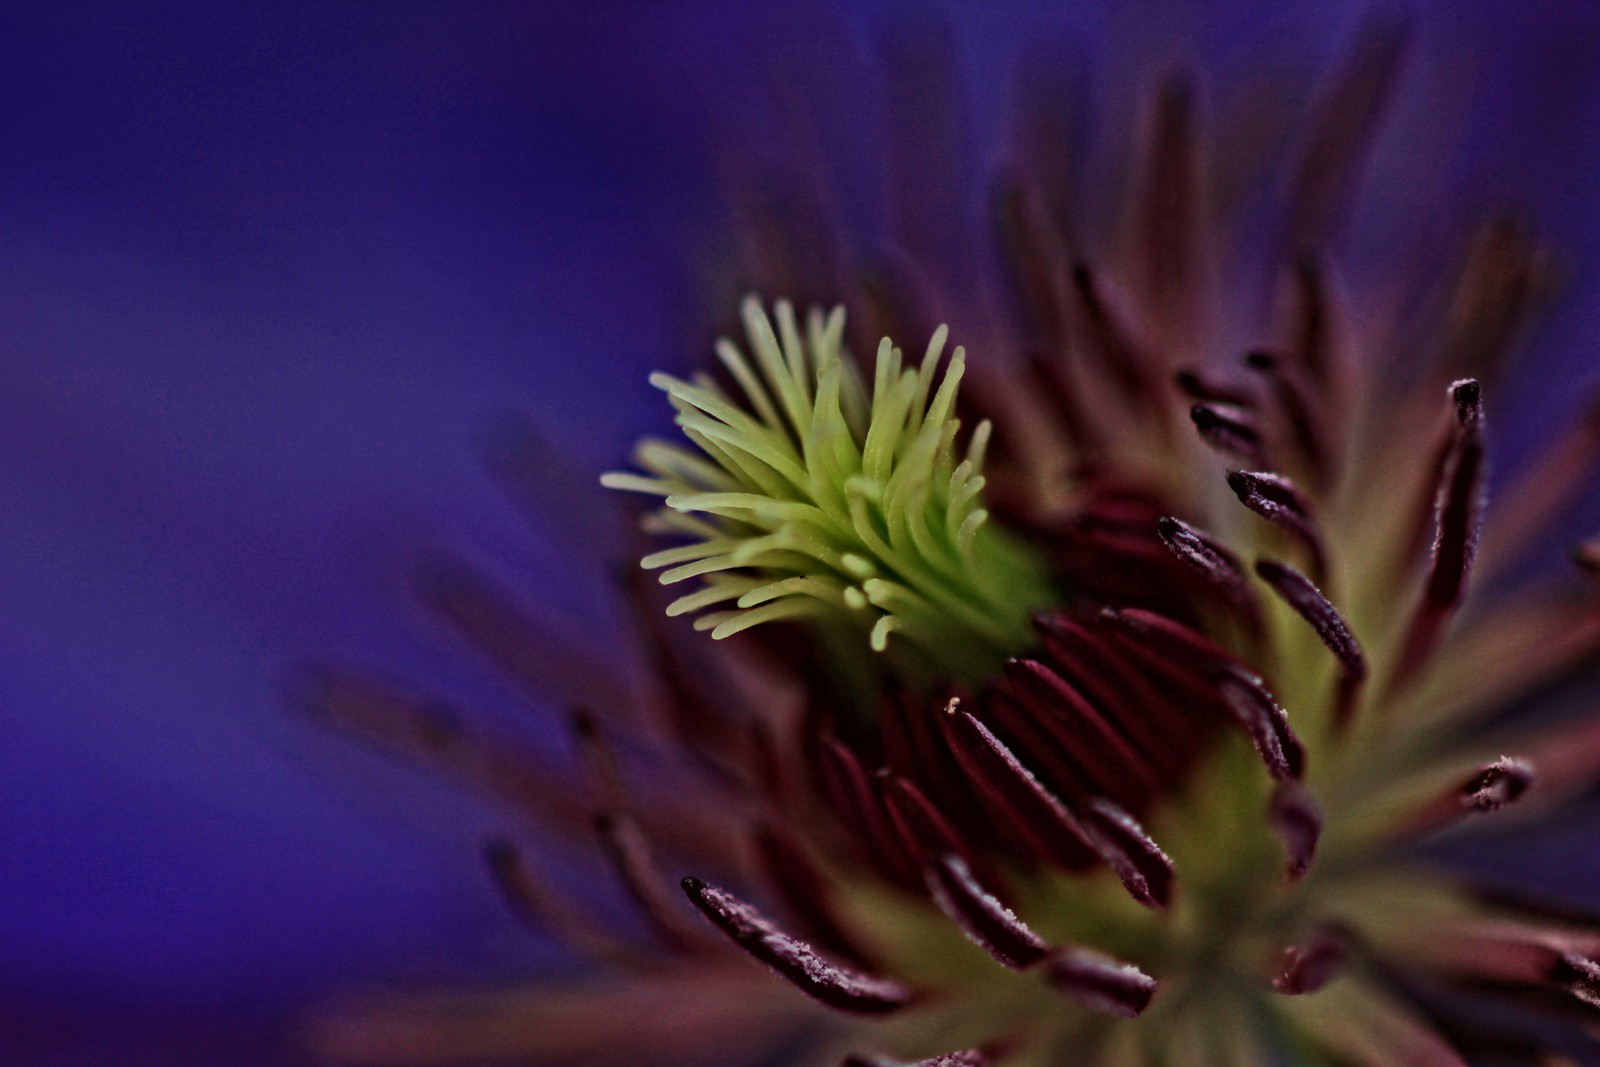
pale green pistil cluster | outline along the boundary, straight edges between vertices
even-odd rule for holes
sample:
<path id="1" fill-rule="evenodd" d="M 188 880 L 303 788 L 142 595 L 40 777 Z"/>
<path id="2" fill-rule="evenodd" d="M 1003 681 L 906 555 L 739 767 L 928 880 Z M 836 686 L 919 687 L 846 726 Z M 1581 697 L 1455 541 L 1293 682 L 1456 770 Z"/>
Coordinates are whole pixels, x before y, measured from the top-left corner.
<path id="1" fill-rule="evenodd" d="M 1047 574 L 1029 551 L 987 523 L 982 466 L 991 426 L 982 422 L 961 451 L 954 409 L 965 355 L 959 347 L 939 374 L 946 329 L 937 330 L 919 366 L 904 366 L 902 352 L 885 338 L 879 346 L 871 387 L 841 342 L 845 312 L 810 312 L 803 334 L 789 303 L 775 304 L 776 330 L 759 302 L 750 297 L 741 308 L 753 358 L 725 339 L 716 350 L 742 396 L 737 400 L 706 374 L 687 382 L 661 373 L 650 379 L 672 399 L 678 424 L 696 449 L 646 438 L 635 451 L 642 474 L 610 473 L 602 484 L 666 498 L 647 528 L 689 542 L 645 557 L 643 567 L 663 570 L 663 585 L 698 579 L 698 587 L 670 604 L 669 615 L 703 612 L 694 624 L 719 639 L 768 621 L 802 618 L 859 631 L 874 651 L 890 651 L 947 676 L 973 680 L 1032 643 L 1028 619 L 1053 594 Z"/>

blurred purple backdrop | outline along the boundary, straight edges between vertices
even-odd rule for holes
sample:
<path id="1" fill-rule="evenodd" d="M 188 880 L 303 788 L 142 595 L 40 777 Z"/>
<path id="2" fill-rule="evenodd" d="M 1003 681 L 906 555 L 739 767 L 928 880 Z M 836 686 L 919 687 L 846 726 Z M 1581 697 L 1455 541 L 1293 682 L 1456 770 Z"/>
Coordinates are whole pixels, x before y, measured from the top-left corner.
<path id="1" fill-rule="evenodd" d="M 533 721 L 511 690 L 431 638 L 406 609 L 398 578 L 411 547 L 431 540 L 460 546 L 536 582 L 530 593 L 581 618 L 590 576 L 548 547 L 480 473 L 472 442 L 487 413 L 517 407 L 588 464 L 616 462 L 639 430 L 665 421 L 643 378 L 650 366 L 685 363 L 687 266 L 718 219 L 711 140 L 810 12 L 730 3 L 474 3 L 314 0 L 226 4 L 198 2 L 10 4 L 0 14 L 0 693 L 0 1061 L 9 1065 L 298 1063 L 286 1019 L 351 981 L 493 976 L 549 966 L 556 957 L 507 919 L 474 863 L 476 842 L 500 822 L 440 782 L 370 755 L 287 715 L 283 690 L 296 662 L 327 654 L 392 667 L 513 721 Z M 1600 10 L 1587 3 L 1451 2 L 1420 6 L 1421 33 L 1406 96 L 1377 151 L 1369 204 L 1347 254 L 1359 265 L 1392 257 L 1391 223 L 1447 206 L 1522 203 L 1567 258 L 1569 293 L 1539 337 L 1537 368 L 1496 415 L 1505 471 L 1552 431 L 1576 384 L 1600 376 Z M 951 7 L 980 119 L 999 114 L 1008 57 L 1046 10 L 1078 59 L 1109 70 L 1187 54 L 1216 85 L 1245 70 L 1308 77 L 1325 70 L 1364 5 L 1305 3 L 1101 3 Z M 845 34 L 865 46 L 887 10 L 915 18 L 915 5 L 839 5 Z M 1567 867 L 1600 894 L 1593 825 L 1566 832 Z M 1459 129 L 1433 128 L 1440 112 L 1460 114 Z"/>

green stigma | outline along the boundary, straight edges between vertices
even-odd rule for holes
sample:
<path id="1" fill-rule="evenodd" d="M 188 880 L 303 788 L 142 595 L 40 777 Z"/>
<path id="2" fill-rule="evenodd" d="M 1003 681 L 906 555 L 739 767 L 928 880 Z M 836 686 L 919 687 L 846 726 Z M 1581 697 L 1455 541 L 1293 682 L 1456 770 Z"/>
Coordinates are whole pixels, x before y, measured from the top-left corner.
<path id="1" fill-rule="evenodd" d="M 659 372 L 650 378 L 677 409 L 676 421 L 694 448 L 645 438 L 634 453 L 641 473 L 609 473 L 601 481 L 608 487 L 662 496 L 665 505 L 647 519 L 647 531 L 686 540 L 642 559 L 667 585 L 695 581 L 695 589 L 670 603 L 668 615 L 699 613 L 694 626 L 720 639 L 769 621 L 803 619 L 887 653 L 912 677 L 933 675 L 976 680 L 1033 643 L 1030 616 L 1053 598 L 1053 585 L 1034 552 L 987 521 L 982 467 L 992 428 L 985 420 L 959 445 L 961 423 L 954 413 L 966 356 L 959 346 L 940 370 L 948 330 L 937 329 L 919 365 L 909 366 L 887 337 L 879 345 L 870 385 L 843 343 L 844 310 L 810 312 L 803 333 L 790 304 L 778 301 L 771 319 L 755 297 L 741 307 L 751 355 L 724 339 L 716 352 L 738 389 L 738 399 L 704 373 L 687 382 Z"/>

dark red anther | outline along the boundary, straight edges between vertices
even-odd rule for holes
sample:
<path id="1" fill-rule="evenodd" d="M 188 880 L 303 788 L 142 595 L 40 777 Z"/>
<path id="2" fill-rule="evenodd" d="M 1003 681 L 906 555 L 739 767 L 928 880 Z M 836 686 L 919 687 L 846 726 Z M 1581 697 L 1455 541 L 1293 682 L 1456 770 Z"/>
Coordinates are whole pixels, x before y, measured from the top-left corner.
<path id="1" fill-rule="evenodd" d="M 935 858 L 928 867 L 926 874 L 930 892 L 937 905 L 975 943 L 1005 967 L 1015 970 L 1024 970 L 1035 964 L 1049 952 L 1050 946 L 1025 924 L 988 889 L 978 881 L 965 861 L 953 853 Z"/>
<path id="2" fill-rule="evenodd" d="M 1534 770 L 1525 762 L 1507 757 L 1503 757 L 1483 768 L 1461 787 L 1461 802 L 1464 807 L 1479 813 L 1493 812 L 1517 801 L 1534 782 Z"/>
<path id="3" fill-rule="evenodd" d="M 878 1057 L 849 1056 L 840 1067 L 991 1067 L 993 1060 L 987 1053 L 979 1049 L 968 1049 L 943 1054 L 919 1061 L 913 1064 L 902 1064 Z"/>
<path id="4" fill-rule="evenodd" d="M 1135 1018 L 1147 1008 L 1156 990 L 1156 982 L 1137 967 L 1086 949 L 1060 949 L 1047 960 L 1045 973 L 1050 983 L 1091 1009 L 1126 1018 Z"/>
<path id="5" fill-rule="evenodd" d="M 867 1014 L 884 1014 L 903 1008 L 915 998 L 911 989 L 900 982 L 851 971 L 823 958 L 812 946 L 779 930 L 773 923 L 752 906 L 727 891 L 694 878 L 685 878 L 681 884 L 690 901 L 735 943 L 816 1000 L 843 1011 Z"/>
<path id="6" fill-rule="evenodd" d="M 1535 782 L 1535 769 L 1525 760 L 1503 756 L 1477 769 L 1465 779 L 1420 805 L 1401 827 L 1405 833 L 1414 836 L 1443 830 L 1473 816 L 1492 813 L 1517 802 Z"/>
<path id="7" fill-rule="evenodd" d="M 1292 367 L 1288 366 L 1273 353 L 1257 350 L 1247 354 L 1245 361 L 1249 368 L 1259 373 L 1268 381 L 1284 427 L 1310 478 L 1313 487 L 1320 489 L 1328 485 L 1332 472 L 1332 454 L 1326 443 L 1321 411 L 1309 396 L 1306 385 Z"/>
<path id="8" fill-rule="evenodd" d="M 835 809 L 855 832 L 865 855 L 891 878 L 907 888 L 921 888 L 920 874 L 891 827 L 881 801 L 853 750 L 835 737 L 828 736 L 821 739 L 818 752 L 824 786 Z"/>
<path id="9" fill-rule="evenodd" d="M 1191 419 L 1203 440 L 1220 453 L 1256 466 L 1266 464 L 1266 449 L 1260 428 L 1255 419 L 1249 412 L 1214 404 L 1196 404 L 1190 408 Z"/>
<path id="10" fill-rule="evenodd" d="M 997 822 L 1027 843 L 1041 857 L 1074 869 L 1092 863 L 1098 854 L 1086 833 L 1058 798 L 1045 789 L 1004 743 L 972 715 L 953 706 L 940 718 L 951 746 L 972 787 Z"/>
<path id="11" fill-rule="evenodd" d="M 1070 269 L 1073 294 L 1091 346 L 1108 374 L 1115 380 L 1125 399 L 1140 407 L 1147 407 L 1157 398 L 1149 385 L 1149 353 L 1135 338 L 1129 325 L 1107 299 L 1097 276 L 1087 264 L 1078 261 Z"/>
<path id="12" fill-rule="evenodd" d="M 1256 573 L 1298 614 L 1310 625 L 1339 662 L 1344 676 L 1354 684 L 1367 678 L 1367 665 L 1362 650 L 1341 615 L 1310 579 L 1291 566 L 1269 559 L 1261 559 L 1255 565 Z"/>
<path id="13" fill-rule="evenodd" d="M 1600 962 L 1589 956 L 1574 952 L 1567 952 L 1560 955 L 1550 969 L 1549 977 L 1552 982 L 1577 999 L 1593 1007 L 1600 1008 Z"/>
<path id="14" fill-rule="evenodd" d="M 1261 626 L 1260 609 L 1241 562 L 1236 554 L 1216 539 L 1196 528 L 1171 517 L 1162 517 L 1158 522 L 1158 532 L 1162 540 L 1177 558 L 1212 585 L 1252 632 L 1258 632 Z"/>
<path id="15" fill-rule="evenodd" d="M 1175 384 L 1191 399 L 1199 402 L 1223 404 L 1238 408 L 1255 409 L 1256 399 L 1254 392 L 1247 387 L 1220 382 L 1196 369 L 1189 368 L 1178 371 L 1174 377 Z"/>
<path id="16" fill-rule="evenodd" d="M 1277 785 L 1268 806 L 1268 822 L 1284 848 L 1285 856 L 1285 876 L 1290 883 L 1300 880 L 1309 871 L 1321 833 L 1323 822 L 1321 812 L 1308 790 L 1298 783 L 1286 781 Z"/>
<path id="17" fill-rule="evenodd" d="M 1284 476 L 1269 472 L 1232 471 L 1227 476 L 1228 484 L 1240 501 L 1249 509 L 1284 530 L 1305 548 L 1313 575 L 1320 580 L 1326 574 L 1326 552 L 1312 515 L 1310 503 L 1298 486 Z"/>
<path id="18" fill-rule="evenodd" d="M 1072 685 L 1041 662 L 1031 659 L 1014 659 L 1005 664 L 1005 689 L 1025 708 L 1032 712 L 1042 723 L 1065 727 L 1055 731 L 1067 750 L 1092 779 L 1100 792 L 1131 799 L 1159 792 L 1162 784 L 1147 760 L 1141 756 L 1111 722 Z"/>
<path id="19" fill-rule="evenodd" d="M 1108 800 L 1101 798 L 1091 801 L 1082 823 L 1101 854 L 1136 899 L 1163 910 L 1170 904 L 1174 879 L 1174 872 L 1170 859 L 1132 816 Z"/>
<path id="20" fill-rule="evenodd" d="M 1485 463 L 1481 390 L 1476 380 L 1466 379 L 1453 383 L 1449 390 L 1458 424 L 1442 466 L 1435 507 L 1436 532 L 1429 572 L 1420 602 L 1411 623 L 1396 670 L 1395 684 L 1409 680 L 1432 653 L 1445 625 L 1462 598 L 1481 529 L 1484 501 Z"/>
<path id="21" fill-rule="evenodd" d="M 636 822 L 628 816 L 616 813 L 605 813 L 596 817 L 595 826 L 605 853 L 623 886 L 660 940 L 672 948 L 685 949 L 693 947 L 698 940 L 698 930 L 690 927 L 666 891 L 666 883 L 656 866 L 649 843 Z"/>
<path id="22" fill-rule="evenodd" d="M 1303 747 L 1289 726 L 1286 715 L 1260 678 L 1241 668 L 1228 666 L 1218 670 L 1214 676 L 1216 686 L 1225 704 L 1249 735 L 1270 774 L 1277 780 L 1297 780 L 1303 775 L 1305 760 Z"/>
<path id="23" fill-rule="evenodd" d="M 1302 944 L 1285 948 L 1278 972 L 1272 979 L 1272 986 L 1280 993 L 1290 996 L 1303 995 L 1317 992 L 1342 971 L 1348 959 L 1351 945 L 1348 932 L 1340 926 L 1331 924 L 1319 930 Z"/>
<path id="24" fill-rule="evenodd" d="M 756 857 L 771 889 L 782 897 L 793 917 L 801 922 L 805 932 L 823 948 L 852 963 L 865 964 L 869 959 L 839 922 L 831 905 L 833 890 L 801 845 L 784 832 L 772 826 L 763 826 L 755 834 Z"/>
<path id="25" fill-rule="evenodd" d="M 1153 857 L 1141 846 L 1130 845 L 1130 837 L 1145 837 L 1135 822 L 1131 832 L 1126 825 L 1107 827 L 1104 813 L 1095 813 L 1087 826 L 1044 786 L 987 727 L 965 711 L 950 714 L 952 744 L 983 796 L 989 797 L 1002 814 L 1020 820 L 1029 832 L 1048 842 L 1057 841 L 1087 847 L 1111 867 L 1135 901 L 1157 909 L 1166 903 L 1159 894 L 1170 886 L 1170 868 L 1164 877 L 1156 868 L 1165 857 L 1155 848 Z"/>

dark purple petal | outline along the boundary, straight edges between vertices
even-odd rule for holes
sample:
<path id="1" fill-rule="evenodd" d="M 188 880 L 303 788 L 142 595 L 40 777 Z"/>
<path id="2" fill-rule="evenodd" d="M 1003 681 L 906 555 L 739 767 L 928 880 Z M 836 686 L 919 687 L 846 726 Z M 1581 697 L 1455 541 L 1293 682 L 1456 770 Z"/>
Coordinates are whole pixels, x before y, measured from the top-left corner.
<path id="1" fill-rule="evenodd" d="M 710 920 L 741 947 L 801 990 L 821 1002 L 844 1011 L 867 1014 L 881 1014 L 896 1011 L 910 1003 L 914 996 L 910 988 L 896 981 L 850 971 L 821 957 L 809 944 L 782 932 L 752 906 L 724 890 L 693 878 L 685 878 L 681 884 L 687 896 Z"/>

